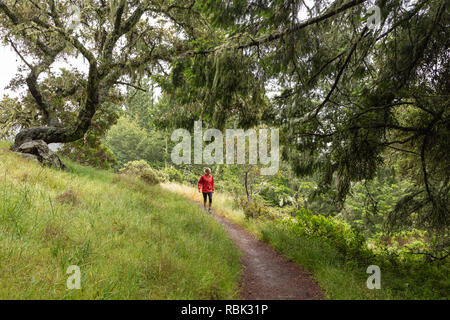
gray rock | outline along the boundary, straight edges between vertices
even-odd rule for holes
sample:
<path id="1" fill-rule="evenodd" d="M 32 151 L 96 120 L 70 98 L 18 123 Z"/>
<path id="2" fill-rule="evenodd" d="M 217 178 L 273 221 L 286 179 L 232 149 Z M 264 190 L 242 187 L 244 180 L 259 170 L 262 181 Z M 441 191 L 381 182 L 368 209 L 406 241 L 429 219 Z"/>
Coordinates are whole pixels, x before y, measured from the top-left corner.
<path id="1" fill-rule="evenodd" d="M 25 155 L 24 157 L 31 159 L 35 159 L 45 165 L 58 169 L 64 169 L 66 168 L 57 155 L 48 147 L 47 143 L 42 140 L 35 140 L 29 141 L 24 143 L 17 148 L 17 151 Z"/>

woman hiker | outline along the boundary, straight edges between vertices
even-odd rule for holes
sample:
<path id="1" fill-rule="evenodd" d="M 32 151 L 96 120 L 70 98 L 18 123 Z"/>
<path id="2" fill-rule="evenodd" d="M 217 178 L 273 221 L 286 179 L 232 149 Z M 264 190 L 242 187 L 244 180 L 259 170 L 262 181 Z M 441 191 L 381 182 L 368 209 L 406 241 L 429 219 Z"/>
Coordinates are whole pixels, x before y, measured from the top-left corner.
<path id="1" fill-rule="evenodd" d="M 209 198 L 209 206 L 208 211 L 211 211 L 212 195 L 214 191 L 214 179 L 212 175 L 211 174 L 211 169 L 209 168 L 204 168 L 204 170 L 205 174 L 201 176 L 201 177 L 198 183 L 198 191 L 203 193 L 203 199 L 204 209 L 206 209 L 206 205 L 207 197 Z"/>

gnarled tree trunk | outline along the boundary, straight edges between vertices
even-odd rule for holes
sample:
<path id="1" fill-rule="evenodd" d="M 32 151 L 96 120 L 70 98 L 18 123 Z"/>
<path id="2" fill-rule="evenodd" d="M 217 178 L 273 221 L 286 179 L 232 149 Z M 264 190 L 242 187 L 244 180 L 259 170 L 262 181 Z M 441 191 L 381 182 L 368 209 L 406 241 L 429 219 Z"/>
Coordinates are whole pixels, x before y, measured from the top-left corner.
<path id="1" fill-rule="evenodd" d="M 132 85 L 118 80 L 125 75 L 132 80 L 153 61 L 158 64 L 160 59 L 170 60 L 172 55 L 171 47 L 164 43 L 164 27 L 156 33 L 155 26 L 145 23 L 137 27 L 143 15 L 151 11 L 163 15 L 172 9 L 149 0 L 135 1 L 120 0 L 111 2 L 111 6 L 106 2 L 100 1 L 95 9 L 87 6 L 83 0 L 67 1 L 49 1 L 42 5 L 36 4 L 29 6 L 27 1 L 0 0 L 0 36 L 4 35 L 7 40 L 29 71 L 25 81 L 40 113 L 41 121 L 46 125 L 24 129 L 16 135 L 12 150 L 36 155 L 41 160 L 40 152 L 46 153 L 49 143 L 67 143 L 81 139 L 90 127 L 92 119 L 97 109 L 106 99 L 111 88 L 118 84 Z M 49 90 L 38 80 L 41 74 L 49 71 L 53 63 L 60 57 L 72 57 L 80 53 L 89 65 L 89 71 L 86 79 L 68 83 L 51 83 L 56 87 Z M 74 123 L 66 123 L 61 127 L 54 124 L 58 118 L 57 108 L 52 99 L 56 97 L 65 99 L 72 96 L 74 100 L 79 101 L 75 93 L 80 94 L 84 99 L 80 104 L 78 116 Z M 75 18 L 70 7 L 77 4 L 81 11 Z M 73 24 L 67 22 L 72 19 L 79 21 L 76 33 Z"/>

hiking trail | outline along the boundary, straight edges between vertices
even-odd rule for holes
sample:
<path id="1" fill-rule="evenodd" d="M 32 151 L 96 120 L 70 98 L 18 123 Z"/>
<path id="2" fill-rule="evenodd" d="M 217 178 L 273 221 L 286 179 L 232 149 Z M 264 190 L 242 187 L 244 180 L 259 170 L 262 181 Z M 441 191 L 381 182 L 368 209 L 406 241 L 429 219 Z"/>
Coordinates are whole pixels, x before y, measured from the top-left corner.
<path id="1" fill-rule="evenodd" d="M 241 261 L 243 269 L 240 288 L 240 298 L 244 300 L 312 300 L 325 299 L 325 295 L 318 285 L 306 271 L 299 265 L 285 258 L 275 251 L 272 246 L 259 240 L 252 234 L 243 228 L 233 223 L 228 219 L 219 215 L 213 210 L 209 213 L 224 227 L 233 242 L 242 254 Z"/>

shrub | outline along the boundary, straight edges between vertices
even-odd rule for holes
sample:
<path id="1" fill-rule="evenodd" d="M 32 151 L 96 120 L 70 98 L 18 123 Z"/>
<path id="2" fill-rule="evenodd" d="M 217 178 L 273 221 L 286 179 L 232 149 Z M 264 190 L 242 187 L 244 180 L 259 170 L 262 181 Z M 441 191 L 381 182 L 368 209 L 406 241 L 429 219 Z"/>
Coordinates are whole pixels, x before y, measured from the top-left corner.
<path id="1" fill-rule="evenodd" d="M 235 195 L 233 203 L 233 209 L 244 209 L 247 204 L 248 201 L 246 197 L 244 196 L 237 196 Z"/>
<path id="2" fill-rule="evenodd" d="M 154 173 L 144 172 L 146 173 L 141 174 L 140 178 L 145 182 L 151 185 L 160 183 L 160 181 L 157 175 Z"/>
<path id="3" fill-rule="evenodd" d="M 152 169 L 148 163 L 144 160 L 139 160 L 135 161 L 131 161 L 125 164 L 124 168 L 118 171 L 122 174 L 132 175 L 140 177 L 143 181 L 149 184 L 158 184 L 160 181 L 156 171 Z"/>
<path id="4" fill-rule="evenodd" d="M 447 280 L 450 264 L 444 259 L 436 260 L 426 259 L 429 255 L 425 248 L 423 241 L 424 234 L 418 230 L 414 230 L 393 235 L 388 238 L 371 239 L 369 245 L 361 232 L 344 221 L 330 216 L 315 215 L 306 209 L 297 210 L 295 218 L 285 216 L 281 219 L 277 219 L 270 229 L 268 228 L 262 232 L 263 238 L 268 242 L 273 234 L 272 230 L 279 229 L 283 237 L 283 241 L 289 241 L 294 240 L 302 245 L 294 249 L 290 248 L 286 250 L 298 250 L 306 253 L 310 249 L 305 249 L 304 243 L 310 243 L 322 248 L 329 248 L 336 251 L 340 260 L 349 268 L 358 272 L 371 264 L 378 265 L 383 271 L 385 285 L 406 299 L 417 298 L 439 298 L 448 296 L 449 281 Z M 424 254 L 412 254 L 411 251 L 420 252 Z"/>
<path id="5" fill-rule="evenodd" d="M 365 238 L 361 233 L 361 232 L 344 221 L 336 219 L 330 216 L 326 217 L 322 215 L 314 215 L 308 210 L 303 208 L 296 211 L 295 219 L 287 219 L 283 221 L 290 229 L 300 236 L 318 238 L 322 241 L 327 242 L 337 248 L 339 252 L 349 257 L 352 257 L 365 259 L 373 255 L 368 248 Z"/>
<path id="6" fill-rule="evenodd" d="M 165 178 L 168 181 L 183 182 L 183 175 L 180 171 L 173 167 L 167 167 L 160 170 L 161 173 Z"/>
<path id="7" fill-rule="evenodd" d="M 275 206 L 282 207 L 286 205 L 290 205 L 294 203 L 293 198 L 294 193 L 290 188 L 284 185 L 274 185 L 266 184 L 261 190 L 260 194 L 270 205 Z"/>
<path id="8" fill-rule="evenodd" d="M 79 140 L 74 142 L 65 144 L 62 148 L 58 153 L 72 160 L 81 164 L 103 169 L 111 169 L 112 167 L 117 161 L 112 151 L 106 146 L 97 142 L 88 142 L 93 138 L 89 134 L 87 141 L 83 140 Z"/>
<path id="9" fill-rule="evenodd" d="M 157 170 L 156 173 L 158 177 L 159 180 L 163 182 L 168 182 L 169 180 L 170 182 L 169 177 L 163 170 Z"/>
<path id="10" fill-rule="evenodd" d="M 151 169 L 150 165 L 144 160 L 137 160 L 135 161 L 131 161 L 126 163 L 123 168 L 119 170 L 120 173 L 125 174 L 131 175 L 135 175 L 137 176 L 146 171 Z"/>
<path id="11" fill-rule="evenodd" d="M 185 171 L 184 174 L 184 181 L 187 182 L 192 185 L 196 187 L 199 179 L 199 177 L 197 174 L 187 171 Z M 215 189 L 219 189 L 216 183 Z"/>
<path id="12" fill-rule="evenodd" d="M 269 211 L 267 207 L 265 206 L 263 202 L 257 199 L 248 200 L 244 198 L 239 198 L 239 205 L 243 208 L 246 219 L 247 219 L 253 218 L 252 219 L 258 218 L 269 217 L 271 216 Z"/>

